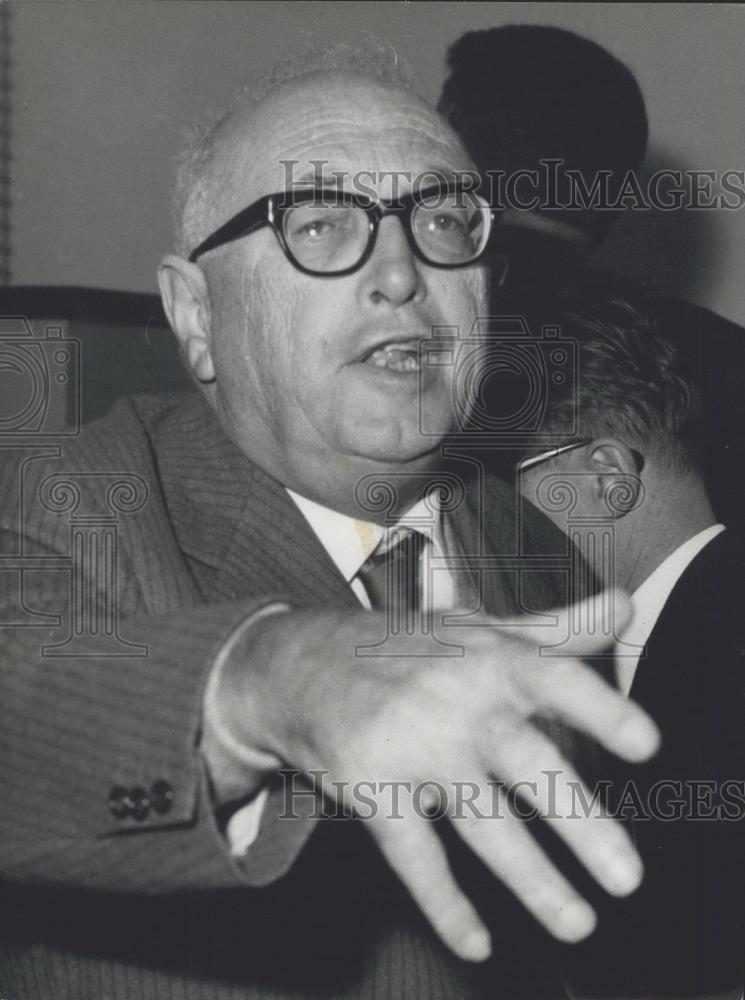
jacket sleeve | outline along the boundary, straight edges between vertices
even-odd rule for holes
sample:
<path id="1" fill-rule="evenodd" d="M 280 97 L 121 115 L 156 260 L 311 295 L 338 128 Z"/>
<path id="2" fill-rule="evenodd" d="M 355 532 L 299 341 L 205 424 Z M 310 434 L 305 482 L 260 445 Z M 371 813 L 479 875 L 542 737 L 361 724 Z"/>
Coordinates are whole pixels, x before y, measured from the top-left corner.
<path id="1" fill-rule="evenodd" d="M 20 462 L 6 463 L 0 486 L 0 878 L 15 881 L 140 892 L 269 884 L 288 869 L 311 829 L 306 819 L 279 819 L 282 807 L 280 792 L 269 796 L 259 837 L 244 859 L 234 860 L 216 823 L 199 744 L 203 697 L 210 671 L 226 639 L 245 618 L 283 595 L 206 605 L 192 593 L 163 613 L 153 614 L 146 605 L 126 543 L 116 545 L 91 490 L 78 536 L 51 500 L 43 516 L 27 517 L 19 500 Z M 171 572 L 166 542 L 149 531 L 149 573 Z M 48 482 L 41 473 L 32 478 L 34 483 Z M 150 523 L 159 524 L 151 508 Z"/>

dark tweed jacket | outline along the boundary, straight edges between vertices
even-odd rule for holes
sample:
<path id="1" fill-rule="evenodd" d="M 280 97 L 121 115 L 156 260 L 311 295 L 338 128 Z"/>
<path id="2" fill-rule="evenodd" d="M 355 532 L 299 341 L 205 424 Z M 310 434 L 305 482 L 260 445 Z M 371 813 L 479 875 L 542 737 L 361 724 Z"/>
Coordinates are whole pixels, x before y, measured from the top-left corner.
<path id="1" fill-rule="evenodd" d="M 3 893 L 0 995 L 15 1000 L 81 1000 L 308 997 L 451 998 L 473 996 L 517 998 L 541 963 L 532 947 L 533 925 L 482 872 L 463 873 L 488 890 L 483 912 L 511 913 L 494 921 L 497 935 L 510 933 L 510 948 L 498 949 L 497 963 L 473 970 L 443 952 L 356 822 L 280 821 L 280 795 L 270 798 L 257 843 L 240 863 L 230 857 L 214 815 L 198 747 L 202 691 L 217 652 L 232 629 L 251 612 L 278 598 L 299 605 L 356 606 L 354 595 L 280 485 L 248 461 L 229 441 L 200 395 L 125 400 L 61 448 L 5 449 L 0 482 L 0 610 L 2 621 L 0 872 Z M 466 503 L 451 519 L 463 553 L 486 560 L 481 577 L 483 605 L 492 613 L 514 613 L 518 604 L 517 570 L 486 565 L 493 554 L 519 558 L 519 534 L 534 552 L 557 551 L 553 529 L 539 521 L 520 524 L 512 490 L 463 459 L 472 483 Z M 522 576 L 519 601 L 546 607 L 564 599 L 554 573 L 543 571 Z M 85 619 L 69 616 L 72 592 Z M 130 793 L 129 808 L 121 808 L 121 789 Z"/>

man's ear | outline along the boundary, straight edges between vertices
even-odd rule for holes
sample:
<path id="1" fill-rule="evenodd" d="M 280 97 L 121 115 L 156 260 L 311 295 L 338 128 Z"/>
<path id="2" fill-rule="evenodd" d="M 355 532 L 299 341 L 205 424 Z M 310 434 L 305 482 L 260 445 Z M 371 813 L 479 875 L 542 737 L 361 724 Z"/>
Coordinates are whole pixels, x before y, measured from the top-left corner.
<path id="1" fill-rule="evenodd" d="M 596 439 L 589 445 L 587 451 L 595 478 L 595 492 L 597 499 L 603 499 L 611 514 L 623 516 L 636 507 L 640 496 L 641 486 L 638 474 L 637 462 L 631 450 L 623 441 L 615 438 Z"/>
<path id="2" fill-rule="evenodd" d="M 213 382 L 216 376 L 211 351 L 211 314 L 208 288 L 204 273 L 200 267 L 176 256 L 166 256 L 158 269 L 158 280 L 163 306 L 170 324 L 179 342 L 181 349 L 194 376 L 202 383 Z"/>

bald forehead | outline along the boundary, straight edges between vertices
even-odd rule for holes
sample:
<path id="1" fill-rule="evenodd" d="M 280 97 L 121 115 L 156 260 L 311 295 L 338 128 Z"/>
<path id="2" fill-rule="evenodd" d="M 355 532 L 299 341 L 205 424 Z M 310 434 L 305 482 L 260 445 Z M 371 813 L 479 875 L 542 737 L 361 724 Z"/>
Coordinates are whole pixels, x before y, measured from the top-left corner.
<path id="1" fill-rule="evenodd" d="M 322 141 L 330 143 L 357 140 L 366 144 L 394 131 L 404 132 L 411 136 L 421 133 L 423 138 L 460 149 L 460 143 L 437 113 L 415 95 L 396 87 L 367 79 L 339 73 L 335 74 L 318 74 L 297 81 L 268 99 L 255 111 L 255 126 L 281 141 L 292 138 L 299 144 L 312 144 L 318 137 L 316 131 L 323 128 Z"/>
<path id="2" fill-rule="evenodd" d="M 473 166 L 457 137 L 435 110 L 411 93 L 391 85 L 345 73 L 317 73 L 287 84 L 256 106 L 239 111 L 229 120 L 216 142 L 212 161 L 213 179 L 227 198 L 223 202 L 225 211 L 235 206 L 226 202 L 260 196 L 283 189 L 287 178 L 286 162 L 296 161 L 298 179 L 312 160 L 327 160 L 330 169 L 382 171 L 465 170 Z M 240 196 L 232 186 L 240 186 Z"/>

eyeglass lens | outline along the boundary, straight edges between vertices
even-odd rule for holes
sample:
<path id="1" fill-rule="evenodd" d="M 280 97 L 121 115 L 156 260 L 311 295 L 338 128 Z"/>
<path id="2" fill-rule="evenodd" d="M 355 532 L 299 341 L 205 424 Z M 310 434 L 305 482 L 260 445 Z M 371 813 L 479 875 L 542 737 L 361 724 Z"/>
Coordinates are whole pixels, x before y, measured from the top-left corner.
<path id="1" fill-rule="evenodd" d="M 363 207 L 339 203 L 324 203 L 319 199 L 290 207 L 283 217 L 283 232 L 289 251 L 302 266 L 315 271 L 335 271 L 353 267 L 365 255 L 371 235 L 368 213 Z M 489 212 L 481 203 L 461 193 L 438 193 L 415 204 L 409 217 L 412 235 L 419 250 L 426 259 L 437 264 L 462 264 L 476 258 L 482 251 L 488 235 Z"/>

